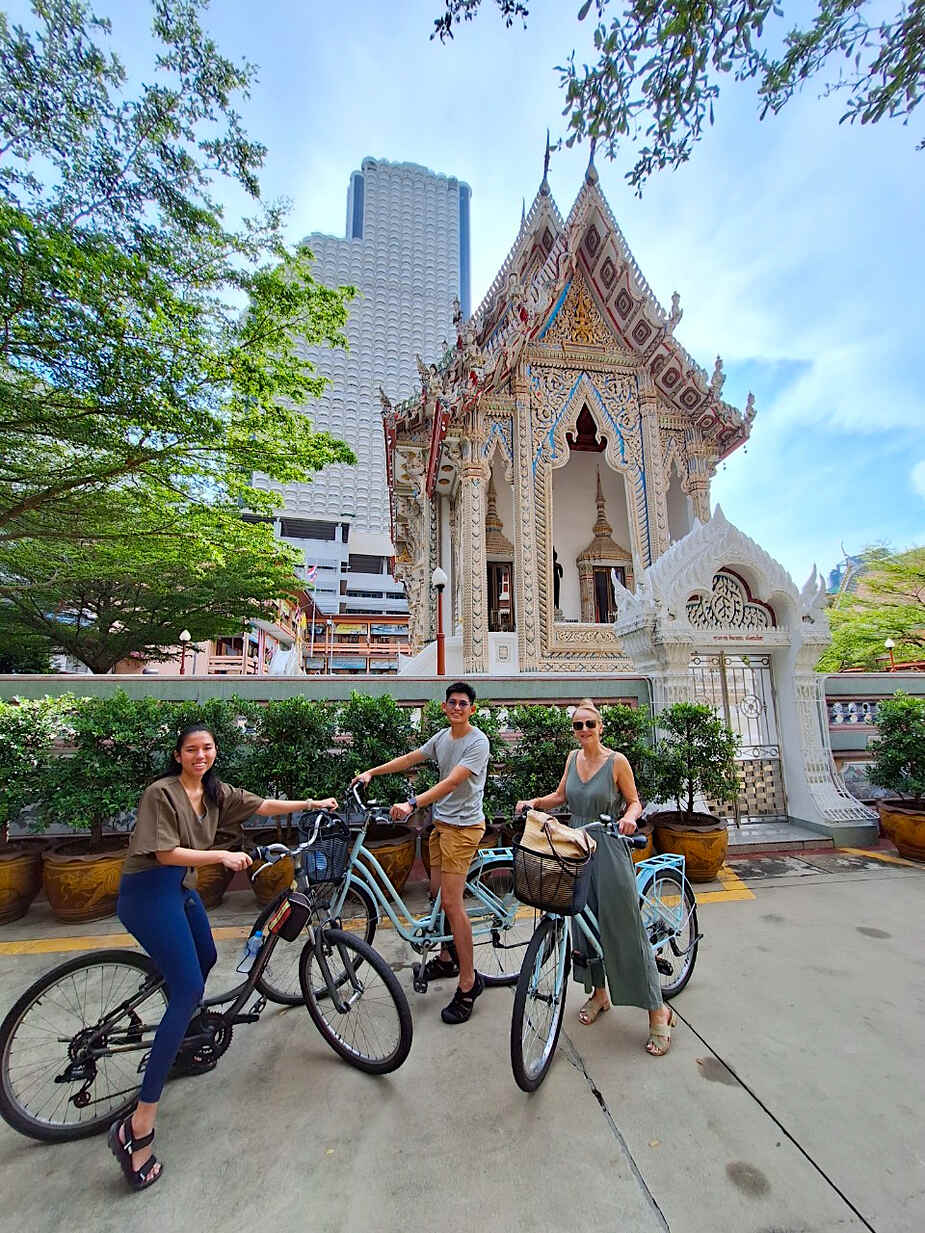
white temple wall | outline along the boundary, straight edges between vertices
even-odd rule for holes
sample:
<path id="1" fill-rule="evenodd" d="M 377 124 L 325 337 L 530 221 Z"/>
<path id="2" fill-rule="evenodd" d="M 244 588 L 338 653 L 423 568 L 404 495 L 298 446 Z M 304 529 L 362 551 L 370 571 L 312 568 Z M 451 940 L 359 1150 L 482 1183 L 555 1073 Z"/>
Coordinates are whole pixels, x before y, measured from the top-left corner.
<path id="1" fill-rule="evenodd" d="M 620 546 L 630 549 L 631 543 L 624 477 L 608 467 L 601 454 L 586 452 L 572 452 L 567 465 L 552 471 L 552 545 L 564 570 L 560 595 L 560 605 L 564 620 L 580 620 L 581 612 L 578 573 L 576 559 L 593 538 L 593 529 L 597 514 L 595 498 L 598 468 L 600 469 L 601 485 L 606 503 L 606 515 L 613 529 L 613 538 Z"/>
<path id="2" fill-rule="evenodd" d="M 684 537 L 691 529 L 693 518 L 693 508 L 690 499 L 681 487 L 681 482 L 675 466 L 672 464 L 667 496 L 668 521 L 670 541 L 673 543 Z"/>

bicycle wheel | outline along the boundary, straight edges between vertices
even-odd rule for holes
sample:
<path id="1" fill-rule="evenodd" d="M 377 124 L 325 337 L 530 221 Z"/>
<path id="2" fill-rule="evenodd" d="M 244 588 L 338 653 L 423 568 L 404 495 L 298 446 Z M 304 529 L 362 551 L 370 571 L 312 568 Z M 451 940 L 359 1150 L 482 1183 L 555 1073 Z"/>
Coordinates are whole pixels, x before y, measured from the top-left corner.
<path id="1" fill-rule="evenodd" d="M 502 902 L 504 914 L 491 921 L 475 925 L 474 929 L 484 928 L 488 922 L 493 926 L 490 934 L 476 934 L 473 939 L 475 966 L 489 986 L 512 986 L 516 984 L 527 947 L 536 927 L 538 913 L 533 909 L 518 905 L 514 893 L 513 861 L 504 859 L 473 872 L 467 878 L 464 900 L 468 899 L 468 906 L 478 902 L 473 891 L 478 885 Z M 516 909 L 508 925 L 509 914 Z"/>
<path id="2" fill-rule="evenodd" d="M 304 1001 L 298 976 L 301 951 L 308 937 L 308 925 L 316 926 L 329 918 L 328 906 L 337 887 L 333 883 L 312 887 L 314 907 L 305 928 L 294 942 L 288 943 L 281 939 L 277 943 L 272 956 L 256 983 L 256 989 L 271 1001 L 285 1005 L 298 1005 Z M 371 945 L 374 937 L 378 920 L 378 910 L 372 896 L 363 886 L 350 885 L 340 915 L 341 929 L 360 937 Z M 252 932 L 261 928 L 289 891 L 285 891 L 273 900 L 259 915 L 252 928 Z M 326 991 L 323 981 L 316 992 L 320 996 Z"/>
<path id="3" fill-rule="evenodd" d="M 86 1137 L 106 1130 L 117 1117 L 125 1116 L 135 1106 L 146 1050 L 124 1048 L 150 1039 L 166 1008 L 167 994 L 155 963 L 147 956 L 120 949 L 80 956 L 63 963 L 30 986 L 9 1011 L 0 1027 L 0 1115 L 17 1131 L 40 1140 L 54 1142 Z"/>
<path id="4" fill-rule="evenodd" d="M 412 1018 L 407 999 L 396 976 L 381 955 L 357 936 L 337 929 L 326 929 L 316 934 L 315 944 L 308 943 L 302 950 L 299 973 L 304 1000 L 314 1023 L 328 1044 L 346 1061 L 367 1073 L 386 1074 L 400 1067 L 410 1051 L 412 1040 Z M 324 998 L 317 995 L 318 986 L 325 988 Z"/>
<path id="5" fill-rule="evenodd" d="M 666 868 L 655 872 L 645 884 L 640 895 L 640 909 L 648 938 L 653 948 L 657 948 L 656 960 L 663 999 L 670 999 L 680 993 L 689 981 L 695 964 L 699 942 L 695 896 L 690 885 L 675 869 Z"/>
<path id="6" fill-rule="evenodd" d="M 511 1031 L 511 1059 L 514 1078 L 520 1088 L 528 1092 L 535 1091 L 543 1081 L 554 1056 L 563 1021 L 571 961 L 568 923 L 562 917 L 543 917 L 526 951 L 515 994 Z"/>

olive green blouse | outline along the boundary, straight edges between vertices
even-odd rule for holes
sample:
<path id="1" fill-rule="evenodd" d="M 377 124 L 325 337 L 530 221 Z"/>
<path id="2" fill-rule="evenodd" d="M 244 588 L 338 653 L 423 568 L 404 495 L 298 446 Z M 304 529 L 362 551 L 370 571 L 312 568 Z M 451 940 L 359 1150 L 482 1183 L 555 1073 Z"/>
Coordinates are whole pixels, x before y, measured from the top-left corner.
<path id="1" fill-rule="evenodd" d="M 181 847 L 205 851 L 214 845 L 217 829 L 241 831 L 243 822 L 254 814 L 263 803 L 263 798 L 245 790 L 220 783 L 220 806 L 203 795 L 204 818 L 198 818 L 178 776 L 166 776 L 150 785 L 144 792 L 138 806 L 136 822 L 130 840 L 128 855 L 123 866 L 123 874 L 128 875 L 160 867 L 155 853 Z M 188 885 L 195 884 L 189 873 L 184 881 Z"/>

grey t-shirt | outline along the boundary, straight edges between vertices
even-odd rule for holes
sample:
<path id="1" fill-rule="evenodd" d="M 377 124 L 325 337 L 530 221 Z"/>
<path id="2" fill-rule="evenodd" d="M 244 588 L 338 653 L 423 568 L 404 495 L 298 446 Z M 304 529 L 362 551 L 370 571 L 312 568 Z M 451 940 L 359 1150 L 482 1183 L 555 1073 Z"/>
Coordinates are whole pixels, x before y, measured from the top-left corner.
<path id="1" fill-rule="evenodd" d="M 449 728 L 437 732 L 418 751 L 428 759 L 436 761 L 441 780 L 447 777 L 455 767 L 462 765 L 472 773 L 443 799 L 434 803 L 432 808 L 433 820 L 449 825 L 461 827 L 481 825 L 484 820 L 483 799 L 490 748 L 488 739 L 484 733 L 473 727 L 464 737 L 454 739 Z"/>

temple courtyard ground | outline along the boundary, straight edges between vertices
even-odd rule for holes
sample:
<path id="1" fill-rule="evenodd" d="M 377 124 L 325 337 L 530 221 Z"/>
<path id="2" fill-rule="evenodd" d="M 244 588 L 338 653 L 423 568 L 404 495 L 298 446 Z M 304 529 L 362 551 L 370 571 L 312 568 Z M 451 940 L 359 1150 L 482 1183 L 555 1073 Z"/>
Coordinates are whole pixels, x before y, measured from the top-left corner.
<path id="1" fill-rule="evenodd" d="M 922 1233 L 925 1220 L 925 870 L 888 854 L 831 851 L 756 854 L 731 862 L 717 883 L 700 888 L 701 950 L 692 982 L 675 1004 L 680 1019 L 669 1056 L 655 1061 L 643 1054 L 644 1014 L 617 1008 L 588 1029 L 576 1023 L 582 992 L 573 984 L 556 1062 L 540 1092 L 528 1097 L 514 1085 L 508 1057 L 512 991 L 487 990 L 468 1026 L 447 1029 L 438 1014 L 451 992 L 449 982 L 421 996 L 410 990 L 410 955 L 389 929 L 380 931 L 377 942 L 406 984 L 414 1015 L 415 1043 L 403 1069 L 384 1080 L 365 1077 L 338 1060 L 317 1035 L 304 1009 L 268 1009 L 258 1025 L 242 1026 L 215 1072 L 174 1082 L 165 1091 L 157 1147 L 167 1171 L 151 1192 L 130 1195 L 102 1138 L 51 1147 L 25 1139 L 0 1122 L 1 1230 L 55 1231 L 304 1230 L 326 1233 L 483 1230 L 489 1233 L 598 1233 L 847 1233 Z M 55 922 L 39 902 L 25 919 L 0 932 L 0 1016 L 33 978 L 78 949 L 111 944 L 117 920 L 69 929 Z M 213 915 L 221 957 L 209 991 L 227 983 L 245 930 L 256 913 L 249 892 L 233 892 Z"/>

